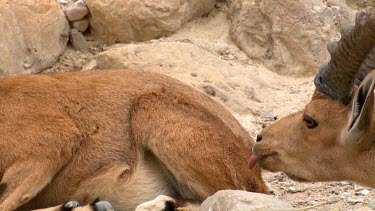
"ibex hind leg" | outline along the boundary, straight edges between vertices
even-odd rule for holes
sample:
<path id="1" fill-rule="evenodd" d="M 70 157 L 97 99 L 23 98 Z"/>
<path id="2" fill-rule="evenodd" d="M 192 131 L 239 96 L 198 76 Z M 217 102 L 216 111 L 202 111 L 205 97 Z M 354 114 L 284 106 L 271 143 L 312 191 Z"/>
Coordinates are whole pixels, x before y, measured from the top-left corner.
<path id="1" fill-rule="evenodd" d="M 51 180 L 55 173 L 48 161 L 42 161 L 44 162 L 36 161 L 29 160 L 24 162 L 17 162 L 5 170 L 1 183 L 1 185 L 3 188 L 0 201 L 0 210 L 15 210 L 22 205 L 26 203 L 40 192 Z"/>
<path id="2" fill-rule="evenodd" d="M 154 200 L 143 203 L 138 206 L 135 211 L 165 211 L 176 211 L 174 210 L 181 211 L 193 211 L 198 210 L 200 203 L 194 201 L 181 199 L 168 196 L 164 195 L 158 195 Z"/>
<path id="3" fill-rule="evenodd" d="M 159 93 L 151 93 L 140 98 L 134 105 L 132 112 L 132 128 L 135 140 L 143 145 L 153 153 L 158 160 L 170 171 L 174 178 L 181 197 L 186 198 L 195 199 L 201 201 L 218 191 L 224 189 L 243 189 L 258 192 L 266 192 L 267 190 L 263 182 L 257 173 L 248 171 L 247 160 L 250 156 L 250 150 L 240 141 L 236 138 L 231 129 L 226 126 L 219 118 L 213 115 L 207 110 L 196 104 L 192 104 L 188 99 L 184 100 L 183 96 L 175 96 L 169 93 L 161 92 Z"/>

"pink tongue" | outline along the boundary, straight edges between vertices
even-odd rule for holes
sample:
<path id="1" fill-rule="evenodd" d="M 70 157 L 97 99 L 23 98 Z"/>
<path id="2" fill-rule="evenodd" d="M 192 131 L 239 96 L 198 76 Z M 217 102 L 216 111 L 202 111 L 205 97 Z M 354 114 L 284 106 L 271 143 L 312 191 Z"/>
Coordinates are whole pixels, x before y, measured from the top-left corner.
<path id="1" fill-rule="evenodd" d="M 248 165 L 249 169 L 251 170 L 255 167 L 256 163 L 256 162 L 259 157 L 258 155 L 252 155 L 249 160 Z"/>

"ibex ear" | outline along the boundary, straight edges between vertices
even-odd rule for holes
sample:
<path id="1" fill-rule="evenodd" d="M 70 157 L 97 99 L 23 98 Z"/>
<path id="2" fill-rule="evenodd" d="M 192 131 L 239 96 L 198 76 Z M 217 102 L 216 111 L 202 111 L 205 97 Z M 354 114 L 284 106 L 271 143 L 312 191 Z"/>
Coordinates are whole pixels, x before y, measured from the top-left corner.
<path id="1" fill-rule="evenodd" d="M 371 124 L 373 112 L 374 100 L 375 75 L 375 70 L 374 70 L 368 74 L 359 87 L 358 90 L 353 99 L 352 106 L 352 110 L 345 130 L 342 135 L 342 139 L 345 141 L 351 141 L 356 143 L 360 142 L 361 138 L 365 133 L 371 129 Z"/>

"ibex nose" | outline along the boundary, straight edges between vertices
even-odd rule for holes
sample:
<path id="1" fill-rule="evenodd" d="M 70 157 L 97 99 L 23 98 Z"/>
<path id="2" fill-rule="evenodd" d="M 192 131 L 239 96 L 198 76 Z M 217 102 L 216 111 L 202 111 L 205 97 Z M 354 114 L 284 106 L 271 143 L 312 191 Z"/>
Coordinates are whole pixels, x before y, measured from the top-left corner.
<path id="1" fill-rule="evenodd" d="M 261 134 L 257 134 L 256 138 L 256 142 L 260 142 L 262 139 L 262 135 Z"/>

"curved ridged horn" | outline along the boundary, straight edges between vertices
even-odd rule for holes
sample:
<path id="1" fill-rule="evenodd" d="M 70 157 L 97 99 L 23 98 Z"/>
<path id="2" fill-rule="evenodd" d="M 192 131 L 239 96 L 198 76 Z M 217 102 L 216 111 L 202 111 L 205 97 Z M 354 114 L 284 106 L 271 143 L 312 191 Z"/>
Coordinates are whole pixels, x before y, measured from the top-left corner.
<path id="1" fill-rule="evenodd" d="M 356 22 L 354 27 L 350 30 L 343 30 L 342 37 L 338 44 L 334 49 L 331 55 L 331 59 L 326 68 L 321 68 L 314 81 L 316 88 L 320 91 L 341 102 L 345 105 L 348 105 L 351 99 L 352 91 L 354 84 L 355 78 L 362 64 L 369 54 L 372 49 L 375 45 L 375 14 L 373 8 L 368 8 L 365 12 L 361 11 L 356 14 Z"/>
<path id="2" fill-rule="evenodd" d="M 375 69 L 375 46 L 362 64 L 357 75 L 357 77 L 355 83 L 359 86 L 360 84 L 366 76 L 371 70 Z"/>

